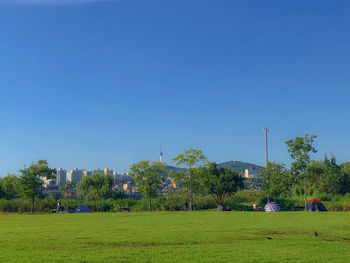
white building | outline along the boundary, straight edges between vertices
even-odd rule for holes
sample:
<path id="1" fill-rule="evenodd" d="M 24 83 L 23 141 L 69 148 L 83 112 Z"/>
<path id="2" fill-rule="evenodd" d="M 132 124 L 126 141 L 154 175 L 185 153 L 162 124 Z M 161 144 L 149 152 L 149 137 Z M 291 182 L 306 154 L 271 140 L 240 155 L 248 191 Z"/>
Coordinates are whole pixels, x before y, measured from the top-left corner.
<path id="1" fill-rule="evenodd" d="M 84 171 L 82 170 L 78 170 L 78 168 L 74 168 L 76 169 L 70 171 L 67 175 L 67 178 L 68 182 L 75 183 L 77 183 L 81 181 L 84 175 Z"/>
<path id="2" fill-rule="evenodd" d="M 64 170 L 60 167 L 55 171 L 57 171 L 56 174 L 56 183 L 57 185 L 64 184 L 67 182 L 67 174 L 66 170 Z"/>

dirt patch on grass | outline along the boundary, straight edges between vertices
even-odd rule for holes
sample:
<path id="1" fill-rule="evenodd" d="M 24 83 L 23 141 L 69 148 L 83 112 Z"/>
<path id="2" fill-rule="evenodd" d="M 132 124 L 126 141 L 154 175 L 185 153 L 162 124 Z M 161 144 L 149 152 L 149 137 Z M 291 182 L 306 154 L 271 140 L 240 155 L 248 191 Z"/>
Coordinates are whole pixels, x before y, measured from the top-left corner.
<path id="1" fill-rule="evenodd" d="M 110 247 L 139 247 L 137 248 L 144 247 L 153 247 L 176 246 L 194 246 L 198 245 L 225 244 L 230 244 L 239 241 L 253 241 L 262 240 L 265 238 L 257 237 L 248 237 L 240 236 L 238 237 L 227 237 L 223 239 L 218 240 L 206 241 L 195 241 L 173 242 L 130 242 L 126 241 L 116 242 L 104 242 L 100 241 L 92 242 L 85 243 L 89 246 Z"/>
<path id="2" fill-rule="evenodd" d="M 201 243 L 199 242 L 152 242 L 143 242 L 145 243 L 137 242 L 90 242 L 87 244 L 91 246 L 110 247 L 152 247 L 167 246 L 186 245 L 198 245 Z"/>
<path id="3" fill-rule="evenodd" d="M 288 233 L 287 232 L 273 231 L 265 231 L 267 232 L 263 232 L 262 234 L 267 235 L 288 235 Z"/>

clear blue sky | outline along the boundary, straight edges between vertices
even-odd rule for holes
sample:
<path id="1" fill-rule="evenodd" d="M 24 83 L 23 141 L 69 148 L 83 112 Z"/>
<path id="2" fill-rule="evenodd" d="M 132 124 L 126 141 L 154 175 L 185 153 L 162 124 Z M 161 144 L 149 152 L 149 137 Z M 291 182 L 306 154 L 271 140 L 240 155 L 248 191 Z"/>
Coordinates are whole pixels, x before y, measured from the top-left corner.
<path id="1" fill-rule="evenodd" d="M 238 160 L 264 165 L 264 137 L 261 129 L 267 125 L 271 129 L 270 154 L 271 160 L 289 164 L 290 160 L 284 143 L 287 139 L 309 133 L 319 135 L 315 145 L 319 151 L 314 158 L 320 158 L 324 153 L 335 154 L 339 162 L 350 161 L 350 33 L 350 1 L 342 1 L 273 1 L 191 0 L 187 1 L 161 0 L 121 0 L 117 1 L 69 0 L 0 0 L 0 126 L 0 175 L 15 171 L 41 158 L 48 159 L 50 166 L 61 166 L 67 169 L 107 167 L 124 173 L 132 163 L 146 159 L 158 160 L 160 140 L 164 146 L 164 159 L 168 162 L 177 154 L 190 147 L 202 149 L 208 158 L 217 162 Z"/>

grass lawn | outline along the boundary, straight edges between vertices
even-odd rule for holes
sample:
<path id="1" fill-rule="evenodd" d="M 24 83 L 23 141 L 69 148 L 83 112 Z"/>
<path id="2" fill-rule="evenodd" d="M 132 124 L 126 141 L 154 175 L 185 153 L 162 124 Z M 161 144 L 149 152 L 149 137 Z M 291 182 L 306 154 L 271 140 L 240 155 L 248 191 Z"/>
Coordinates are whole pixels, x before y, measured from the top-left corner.
<path id="1" fill-rule="evenodd" d="M 248 212 L 220 212 L 207 211 L 190 213 L 180 212 L 126 213 L 57 214 L 0 214 L 0 262 L 350 262 L 350 213 L 342 213 L 282 212 L 278 213 Z M 315 230 L 319 233 L 318 238 L 314 237 Z M 267 237 L 273 238 L 268 241 Z"/>

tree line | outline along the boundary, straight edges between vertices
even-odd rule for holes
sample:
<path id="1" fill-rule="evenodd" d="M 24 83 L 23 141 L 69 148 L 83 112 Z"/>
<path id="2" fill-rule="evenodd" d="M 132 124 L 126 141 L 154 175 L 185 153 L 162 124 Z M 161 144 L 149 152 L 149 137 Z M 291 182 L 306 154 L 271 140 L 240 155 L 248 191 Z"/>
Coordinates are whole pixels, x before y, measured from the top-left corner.
<path id="1" fill-rule="evenodd" d="M 290 198 L 293 196 L 303 196 L 305 209 L 310 196 L 329 196 L 331 200 L 333 209 L 334 196 L 339 195 L 343 195 L 350 192 L 350 162 L 343 163 L 342 165 L 337 164 L 335 156 L 332 154 L 330 157 L 325 154 L 323 160 L 312 160 L 312 154 L 318 152 L 313 145 L 316 135 L 311 135 L 307 134 L 303 137 L 298 137 L 285 141 L 286 145 L 292 161 L 289 169 L 287 169 L 285 164 L 273 162 L 268 163 L 266 170 L 261 174 L 264 179 L 264 191 L 272 198 Z"/>
<path id="2" fill-rule="evenodd" d="M 30 200 L 31 206 L 31 213 L 34 213 L 35 200 L 38 198 L 44 198 L 43 179 L 55 179 L 56 171 L 55 169 L 48 167 L 48 164 L 46 160 L 40 160 L 36 163 L 34 163 L 27 168 L 20 170 L 20 175 L 9 174 L 6 176 L 0 179 L 0 198 L 9 200 L 21 198 Z M 83 178 L 77 185 L 68 183 L 59 186 L 60 190 L 65 193 L 65 197 L 67 198 L 67 191 L 69 191 L 76 187 L 78 196 L 81 199 L 92 201 L 107 199 L 114 199 L 123 198 L 126 196 L 117 190 L 112 189 L 114 178 L 110 175 L 105 175 L 98 173 Z M 57 200 L 61 196 L 57 196 Z"/>
<path id="3" fill-rule="evenodd" d="M 187 168 L 186 170 L 179 170 L 175 172 L 171 170 L 166 176 L 171 178 L 177 183 L 181 184 L 183 188 L 189 192 L 189 210 L 192 211 L 194 206 L 193 199 L 193 194 L 196 193 L 211 196 L 215 202 L 217 206 L 221 206 L 227 196 L 236 192 L 243 188 L 243 179 L 238 172 L 228 168 L 218 168 L 216 163 L 208 161 L 200 149 L 187 149 L 185 152 L 178 155 L 172 159 L 176 166 L 181 167 L 183 166 Z M 166 171 L 164 163 L 159 162 L 141 161 L 131 166 L 130 170 L 130 174 L 133 178 L 138 188 L 145 198 L 149 199 L 149 212 L 151 209 L 152 199 L 157 197 L 157 193 L 162 183 L 165 179 L 164 174 Z"/>
<path id="4" fill-rule="evenodd" d="M 312 154 L 318 152 L 313 145 L 316 136 L 307 134 L 303 137 L 298 137 L 286 141 L 286 146 L 291 158 L 291 164 L 288 169 L 285 164 L 274 162 L 269 162 L 265 170 L 259 173 L 263 180 L 263 191 L 267 196 L 267 200 L 284 198 L 289 199 L 303 197 L 305 208 L 310 197 L 329 197 L 332 203 L 332 208 L 335 196 L 350 193 L 350 162 L 338 164 L 334 155 L 325 155 L 323 160 L 312 160 Z M 188 194 L 188 207 L 191 212 L 195 204 L 193 198 L 194 194 L 210 197 L 217 206 L 221 206 L 225 201 L 227 197 L 243 189 L 245 181 L 238 171 L 226 168 L 218 168 L 216 163 L 209 161 L 203 154 L 201 150 L 195 149 L 188 149 L 173 158 L 172 162 L 178 167 L 187 169 L 172 170 L 168 172 L 164 163 L 151 161 L 141 161 L 131 165 L 129 173 L 143 197 L 148 203 L 148 210 L 152 211 L 152 200 L 157 198 L 164 181 L 169 177 L 176 183 L 181 185 L 183 190 Z M 0 179 L 0 198 L 9 200 L 22 198 L 31 201 L 31 212 L 33 212 L 35 200 L 44 197 L 42 184 L 44 179 L 55 178 L 56 170 L 49 167 L 47 161 L 41 160 L 21 170 L 19 176 L 10 174 Z M 110 175 L 96 173 L 90 176 L 85 176 L 76 186 L 69 183 L 60 186 L 60 190 L 67 196 L 67 192 L 72 188 L 76 189 L 78 198 L 82 200 L 92 201 L 105 200 L 114 200 L 126 198 L 125 194 L 113 188 L 114 178 Z"/>

